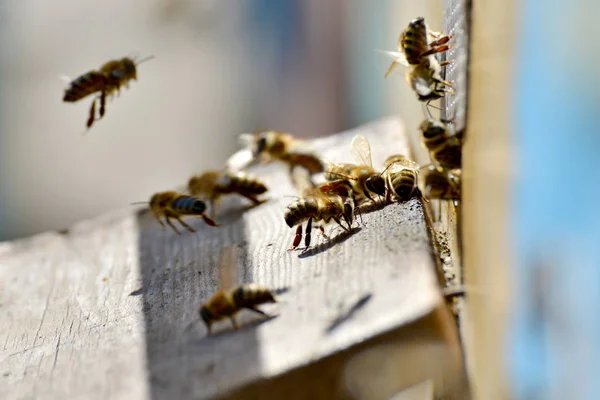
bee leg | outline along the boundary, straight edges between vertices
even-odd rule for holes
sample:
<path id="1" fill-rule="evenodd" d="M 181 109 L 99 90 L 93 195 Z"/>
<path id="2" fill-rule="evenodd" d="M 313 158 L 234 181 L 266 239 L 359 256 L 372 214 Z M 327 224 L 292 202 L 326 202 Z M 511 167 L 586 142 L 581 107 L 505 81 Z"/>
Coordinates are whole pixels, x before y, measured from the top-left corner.
<path id="1" fill-rule="evenodd" d="M 447 60 L 440 63 L 441 68 L 442 67 L 449 65 L 454 63 L 454 60 Z"/>
<path id="2" fill-rule="evenodd" d="M 300 243 L 302 236 L 302 224 L 299 224 L 297 228 L 292 247 L 287 251 L 291 251 L 296 249 Z"/>
<path id="3" fill-rule="evenodd" d="M 438 47 L 445 44 L 451 40 L 452 36 L 453 35 L 446 35 L 429 43 L 429 46 L 432 47 Z"/>
<path id="4" fill-rule="evenodd" d="M 321 233 L 324 238 L 328 239 L 328 236 L 327 236 L 323 226 L 319 226 Z"/>
<path id="5" fill-rule="evenodd" d="M 269 318 L 272 317 L 268 314 L 257 308 L 253 306 L 249 306 L 245 308 L 251 311 L 252 311 L 261 315 L 265 318 Z"/>
<path id="6" fill-rule="evenodd" d="M 334 221 L 341 227 L 345 230 L 345 231 L 350 232 L 350 229 L 345 227 L 341 222 L 339 218 L 335 217 L 333 217 Z"/>
<path id="7" fill-rule="evenodd" d="M 92 104 L 90 108 L 89 115 L 86 125 L 88 129 L 92 126 L 95 120 L 95 119 L 96 99 L 94 98 L 92 102 Z"/>
<path id="8" fill-rule="evenodd" d="M 106 95 L 106 91 L 102 91 L 100 98 L 100 104 L 99 115 L 101 119 L 103 117 L 105 113 Z"/>
<path id="9" fill-rule="evenodd" d="M 452 45 L 444 45 L 438 47 L 432 48 L 420 54 L 420 57 L 425 57 L 433 55 L 433 54 L 445 52 L 452 48 L 454 46 Z"/>
<path id="10" fill-rule="evenodd" d="M 307 226 L 305 232 L 305 246 L 307 249 L 310 245 L 311 240 L 312 220 L 314 218 L 310 217 L 308 221 Z"/>
<path id="11" fill-rule="evenodd" d="M 179 223 L 189 231 L 192 232 L 196 232 L 196 230 L 183 221 L 179 216 L 173 216 Z"/>
<path id="12" fill-rule="evenodd" d="M 232 316 L 230 316 L 230 319 L 233 327 L 236 331 L 238 328 L 238 327 L 234 317 Z"/>
<path id="13" fill-rule="evenodd" d="M 216 227 L 221 226 L 214 221 L 214 220 L 203 214 L 200 216 L 203 218 L 204 222 L 210 226 Z"/>
<path id="14" fill-rule="evenodd" d="M 166 216 L 165 219 L 167 223 L 176 233 L 180 235 L 181 233 L 170 220 L 170 216 Z"/>
<path id="15" fill-rule="evenodd" d="M 207 323 L 207 327 L 208 335 L 212 335 L 212 333 L 211 324 L 209 323 Z"/>
<path id="16" fill-rule="evenodd" d="M 213 219 L 215 218 L 216 208 L 215 202 L 214 199 L 211 198 L 208 202 L 210 210 L 210 218 Z"/>
<path id="17" fill-rule="evenodd" d="M 263 203 L 267 201 L 268 200 L 260 200 L 254 196 L 253 196 L 249 194 L 241 193 L 239 194 L 245 197 L 251 201 L 256 205 L 262 204 Z"/>

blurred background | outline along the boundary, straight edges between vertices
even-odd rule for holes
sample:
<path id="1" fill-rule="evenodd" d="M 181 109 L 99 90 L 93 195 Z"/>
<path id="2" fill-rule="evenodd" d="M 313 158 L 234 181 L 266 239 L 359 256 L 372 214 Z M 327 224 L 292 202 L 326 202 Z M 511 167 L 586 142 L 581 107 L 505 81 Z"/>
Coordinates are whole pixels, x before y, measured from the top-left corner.
<path id="1" fill-rule="evenodd" d="M 435 29 L 441 29 L 442 1 L 401 2 L 392 0 L 296 0 L 280 1 L 258 0 L 129 0 L 78 1 L 74 0 L 0 0 L 0 240 L 13 239 L 52 229 L 66 228 L 74 222 L 114 209 L 128 207 L 130 202 L 147 200 L 152 193 L 183 185 L 191 175 L 207 168 L 220 168 L 228 155 L 237 148 L 237 134 L 260 129 L 279 129 L 305 137 L 327 135 L 386 115 L 400 115 L 415 136 L 422 109 L 399 71 L 387 80 L 383 79 L 390 61 L 375 49 L 395 49 L 401 29 L 414 17 L 422 14 Z M 66 83 L 59 76 L 74 78 L 106 62 L 133 54 L 157 57 L 139 66 L 138 80 L 107 104 L 106 116 L 83 135 L 91 98 L 75 103 L 61 102 Z"/>

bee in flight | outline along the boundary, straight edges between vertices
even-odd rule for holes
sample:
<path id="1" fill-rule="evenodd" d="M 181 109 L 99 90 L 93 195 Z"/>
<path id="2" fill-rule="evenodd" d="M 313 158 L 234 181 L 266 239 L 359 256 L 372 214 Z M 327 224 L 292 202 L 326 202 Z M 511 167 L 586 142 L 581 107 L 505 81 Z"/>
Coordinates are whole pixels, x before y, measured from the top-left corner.
<path id="1" fill-rule="evenodd" d="M 418 181 L 419 165 L 415 162 L 402 155 L 392 155 L 386 159 L 384 173 L 387 179 L 388 186 L 389 188 L 388 193 L 393 192 L 399 201 L 405 201 L 410 199 L 418 190 Z"/>
<path id="2" fill-rule="evenodd" d="M 199 310 L 200 317 L 204 322 L 207 328 L 209 336 L 212 333 L 211 328 L 213 323 L 222 319 L 229 318 L 234 329 L 238 329 L 235 319 L 235 315 L 244 308 L 254 312 L 265 318 L 272 317 L 256 307 L 265 303 L 277 303 L 275 297 L 269 289 L 263 286 L 255 284 L 244 284 L 231 287 L 232 276 L 236 275 L 237 267 L 237 253 L 234 247 L 227 247 L 221 251 L 219 266 L 220 283 L 219 284 L 220 290 L 203 303 Z"/>
<path id="3" fill-rule="evenodd" d="M 251 151 L 253 159 L 261 159 L 264 164 L 273 161 L 278 161 L 288 165 L 291 178 L 294 185 L 299 188 L 306 186 L 306 184 L 298 180 L 297 169 L 302 169 L 306 174 L 304 178 L 312 186 L 312 175 L 319 173 L 324 171 L 324 165 L 319 157 L 309 147 L 305 142 L 287 133 L 275 131 L 265 131 L 263 132 L 241 134 L 240 138 Z"/>
<path id="4" fill-rule="evenodd" d="M 238 194 L 247 198 L 256 205 L 263 203 L 265 200 L 258 199 L 259 196 L 265 193 L 268 189 L 266 185 L 255 177 L 251 177 L 242 172 L 220 171 L 207 171 L 200 175 L 190 178 L 187 186 L 189 193 L 193 196 L 204 198 L 209 201 L 211 217 L 214 218 L 216 205 L 222 196 L 230 194 Z"/>
<path id="5" fill-rule="evenodd" d="M 129 80 L 137 80 L 137 65 L 143 62 L 154 58 L 154 56 L 149 56 L 137 62 L 130 58 L 126 57 L 119 60 L 112 60 L 101 66 L 99 70 L 93 70 L 86 73 L 71 81 L 65 90 L 63 98 L 63 102 L 76 102 L 90 95 L 98 93 L 100 94 L 93 99 L 86 125 L 88 129 L 92 126 L 96 119 L 101 119 L 105 113 L 106 97 L 115 93 L 120 93 L 121 86 L 128 88 Z M 98 100 L 100 104 L 99 111 L 99 117 L 96 118 L 96 103 Z"/>
<path id="6" fill-rule="evenodd" d="M 411 21 L 406 29 L 401 33 L 398 43 L 398 52 L 384 51 L 383 53 L 391 57 L 393 61 L 385 75 L 386 79 L 399 64 L 408 67 L 406 78 L 420 101 L 428 105 L 432 101 L 444 97 L 447 92 L 453 92 L 452 83 L 445 81 L 442 77 L 442 68 L 453 61 L 445 61 L 440 64 L 435 55 L 449 50 L 452 46 L 447 44 L 451 36 L 429 30 L 423 18 L 419 17 Z"/>
<path id="7" fill-rule="evenodd" d="M 460 199 L 460 185 L 461 171 L 460 169 L 450 170 L 430 164 L 424 167 L 419 178 L 420 180 L 419 184 L 426 198 L 449 200 L 456 200 Z"/>
<path id="8" fill-rule="evenodd" d="M 361 135 L 357 135 L 352 140 L 351 147 L 356 164 L 346 163 L 330 163 L 325 172 L 325 179 L 329 181 L 334 181 L 342 179 L 346 180 L 351 184 L 353 192 L 359 202 L 369 199 L 370 201 L 375 202 L 374 195 L 386 197 L 386 182 L 382 174 L 373 168 L 370 143 L 367 138 Z"/>
<path id="9" fill-rule="evenodd" d="M 419 128 L 422 133 L 422 144 L 429 152 L 434 163 L 447 169 L 456 169 L 461 168 L 462 158 L 462 138 L 454 134 L 450 124 L 444 122 L 431 119 L 427 119 L 420 124 Z"/>
<path id="10" fill-rule="evenodd" d="M 200 216 L 209 226 L 220 226 L 214 221 L 205 215 L 206 207 L 205 203 L 201 200 L 191 196 L 183 195 L 173 191 L 167 191 L 154 194 L 149 203 L 150 208 L 158 222 L 165 228 L 163 218 L 172 229 L 178 234 L 181 232 L 172 224 L 171 219 L 175 219 L 190 232 L 195 232 L 195 230 L 181 219 L 183 216 Z M 131 204 L 140 204 L 141 202 Z"/>
<path id="11" fill-rule="evenodd" d="M 331 193 L 341 189 L 339 188 L 334 189 L 332 185 L 327 187 L 316 187 L 311 190 L 305 190 L 305 198 L 301 198 L 287 206 L 284 212 L 284 218 L 287 225 L 291 228 L 297 225 L 297 228 L 292 246 L 289 250 L 295 250 L 298 246 L 302 238 L 302 224 L 307 221 L 305 233 L 305 247 L 308 248 L 311 242 L 311 235 L 313 220 L 320 229 L 323 236 L 327 238 L 325 233 L 324 226 L 332 221 L 336 223 L 346 231 L 350 232 L 353 220 L 354 206 L 350 196 L 346 198 L 336 194 L 329 194 L 324 191 Z M 343 219 L 349 227 L 345 227 L 342 223 Z"/>

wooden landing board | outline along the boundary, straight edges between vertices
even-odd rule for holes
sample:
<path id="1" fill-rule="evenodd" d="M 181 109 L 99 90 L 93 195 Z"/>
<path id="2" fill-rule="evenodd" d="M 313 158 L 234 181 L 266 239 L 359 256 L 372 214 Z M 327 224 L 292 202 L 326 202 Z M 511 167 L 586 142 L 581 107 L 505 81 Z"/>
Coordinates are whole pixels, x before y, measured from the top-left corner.
<path id="1" fill-rule="evenodd" d="M 306 253 L 287 251 L 295 232 L 284 224 L 283 208 L 294 199 L 283 196 L 296 194 L 289 181 L 286 168 L 273 164 L 253 169 L 271 188 L 269 203 L 242 212 L 245 202 L 226 201 L 227 215 L 216 215 L 223 227 L 211 228 L 198 219 L 190 222 L 199 232 L 180 235 L 160 227 L 148 213 L 128 209 L 74 225 L 66 234 L 51 232 L 19 241 L 0 243 L 0 387 L 5 398 L 163 399 L 210 398 L 267 378 L 279 376 L 401 327 L 439 309 L 442 301 L 436 276 L 434 256 L 420 200 L 414 199 L 362 215 L 364 221 L 354 234 L 344 236 L 339 228 L 328 228 L 331 241 L 314 232 L 315 249 Z M 221 247 L 231 244 L 237 245 L 240 261 L 237 274 L 241 282 L 253 282 L 289 290 L 281 295 L 281 303 L 262 309 L 279 316 L 259 324 L 253 323 L 253 316 L 241 313 L 239 321 L 253 324 L 234 332 L 225 321 L 214 328 L 224 333 L 209 338 L 198 318 L 198 306 L 215 291 L 218 285 L 218 258 Z M 375 166 L 380 167 L 385 157 L 394 152 L 409 152 L 402 124 L 391 117 L 335 136 L 314 140 L 314 146 L 326 160 L 351 161 L 350 141 L 357 132 L 366 135 L 372 143 Z"/>

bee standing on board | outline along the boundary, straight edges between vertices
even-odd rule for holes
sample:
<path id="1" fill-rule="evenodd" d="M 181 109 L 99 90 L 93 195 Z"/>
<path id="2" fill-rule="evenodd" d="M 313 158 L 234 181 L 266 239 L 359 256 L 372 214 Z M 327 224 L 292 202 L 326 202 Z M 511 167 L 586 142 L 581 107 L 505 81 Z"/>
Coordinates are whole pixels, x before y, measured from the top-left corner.
<path id="1" fill-rule="evenodd" d="M 106 97 L 120 91 L 121 86 L 128 88 L 129 80 L 137 80 L 137 71 L 136 66 L 143 62 L 153 58 L 153 55 L 137 62 L 127 57 L 119 60 L 113 60 L 108 62 L 101 66 L 99 70 L 92 70 L 82 75 L 70 82 L 64 93 L 63 102 L 76 102 L 88 96 L 99 92 L 100 94 L 93 99 L 86 126 L 89 129 L 93 124 L 96 119 L 100 119 L 104 116 L 105 112 Z M 96 101 L 100 101 L 99 118 L 96 118 Z"/>
<path id="2" fill-rule="evenodd" d="M 460 185 L 461 169 L 449 170 L 431 164 L 424 167 L 419 178 L 420 180 L 419 184 L 422 189 L 423 193 L 426 198 L 449 200 L 456 200 L 460 199 Z"/>
<path id="3" fill-rule="evenodd" d="M 265 131 L 252 134 L 242 134 L 241 138 L 251 150 L 254 158 L 259 158 L 264 162 L 277 161 L 282 162 L 288 165 L 291 178 L 295 186 L 300 187 L 306 186 L 299 181 L 294 173 L 297 167 L 304 169 L 307 174 L 307 180 L 312 184 L 311 176 L 324 171 L 324 165 L 318 156 L 309 148 L 305 142 L 298 139 L 289 134 L 275 131 Z"/>
<path id="4" fill-rule="evenodd" d="M 432 101 L 444 97 L 447 92 L 452 92 L 452 83 L 442 80 L 442 67 L 448 65 L 452 61 L 439 62 L 435 55 L 449 50 L 451 46 L 446 44 L 452 37 L 438 32 L 429 31 L 422 16 L 410 22 L 406 30 L 402 32 L 398 44 L 398 52 L 383 51 L 394 60 L 385 75 L 386 79 L 400 63 L 408 68 L 406 78 L 420 101 L 428 104 Z"/>
<path id="5" fill-rule="evenodd" d="M 205 222 L 211 226 L 220 226 L 210 218 L 205 215 L 206 207 L 204 202 L 194 197 L 180 194 L 173 191 L 167 191 L 154 194 L 149 203 L 150 208 L 158 222 L 164 227 L 163 218 L 172 229 L 178 234 L 181 232 L 172 224 L 171 219 L 175 219 L 190 232 L 195 232 L 195 230 L 181 219 L 183 216 L 197 216 L 202 217 Z"/>
<path id="6" fill-rule="evenodd" d="M 297 225 L 295 236 L 292 247 L 288 250 L 295 250 L 300 243 L 302 236 L 302 224 L 307 221 L 305 233 L 305 246 L 307 249 L 310 245 L 313 219 L 319 227 L 323 236 L 327 237 L 325 233 L 323 225 L 329 223 L 333 220 L 346 231 L 350 231 L 353 220 L 354 207 L 350 198 L 344 198 L 338 195 L 327 195 L 319 188 L 314 188 L 311 192 L 306 192 L 306 197 L 298 200 L 287 206 L 284 213 L 284 218 L 287 225 L 291 228 Z M 342 219 L 347 223 L 348 227 L 344 226 L 341 221 Z"/>
<path id="7" fill-rule="evenodd" d="M 389 191 L 394 193 L 399 201 L 405 201 L 410 199 L 418 190 L 418 175 L 419 165 L 415 162 L 402 155 L 392 155 L 386 159 L 384 173 L 387 179 Z"/>
<path id="8" fill-rule="evenodd" d="M 429 150 L 432 159 L 436 164 L 448 169 L 456 169 L 461 168 L 462 156 L 462 139 L 454 134 L 450 129 L 450 125 L 442 122 L 431 119 L 427 119 L 420 124 L 419 128 L 422 133 L 422 142 L 425 148 Z"/>
<path id="9" fill-rule="evenodd" d="M 216 171 L 207 171 L 202 174 L 191 178 L 188 183 L 188 190 L 191 195 L 207 199 L 210 205 L 210 209 L 211 217 L 214 217 L 216 205 L 223 195 L 232 194 L 238 194 L 247 198 L 257 205 L 262 203 L 266 200 L 259 200 L 257 197 L 263 194 L 268 190 L 265 184 L 256 178 L 247 176 L 244 172 Z"/>
<path id="10" fill-rule="evenodd" d="M 353 139 L 351 145 L 353 154 L 357 164 L 343 163 L 333 163 L 328 166 L 325 173 L 325 178 L 329 181 L 333 181 L 341 179 L 345 179 L 349 181 L 356 196 L 359 202 L 367 199 L 376 202 L 372 195 L 386 196 L 386 183 L 382 174 L 374 169 L 372 164 L 370 143 L 367 138 L 358 134 Z"/>
<path id="11" fill-rule="evenodd" d="M 231 277 L 237 270 L 237 253 L 234 247 L 228 247 L 221 251 L 219 268 L 220 282 L 219 286 L 220 290 L 212 296 L 200 307 L 199 312 L 201 318 L 206 325 L 209 335 L 212 334 L 211 328 L 213 323 L 229 317 L 234 329 L 238 329 L 235 319 L 235 315 L 243 309 L 252 311 L 266 318 L 270 318 L 270 316 L 257 308 L 260 304 L 277 302 L 272 292 L 267 288 L 263 286 L 255 284 L 244 284 L 233 287 L 230 285 L 232 279 Z"/>

